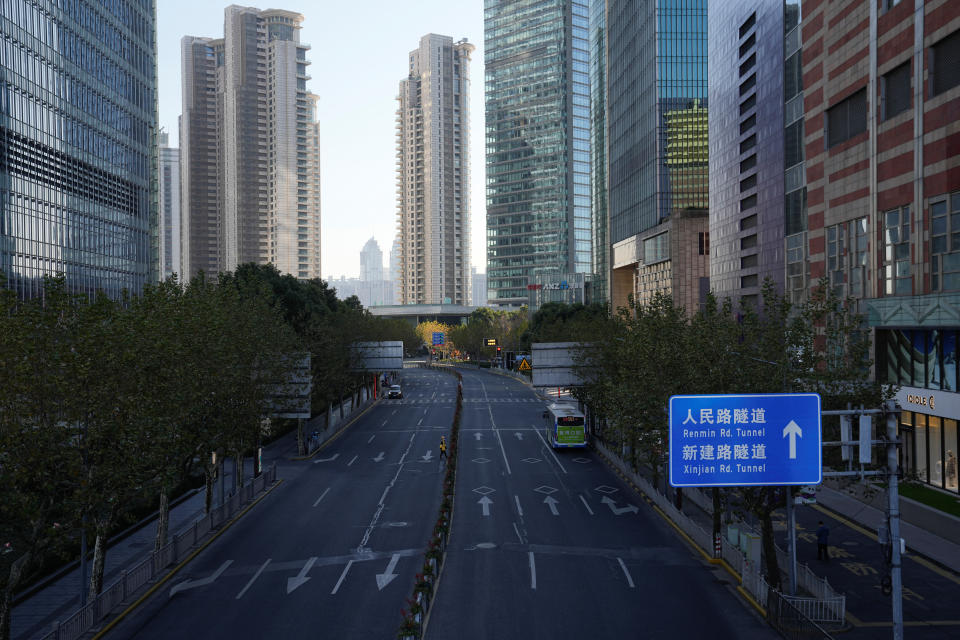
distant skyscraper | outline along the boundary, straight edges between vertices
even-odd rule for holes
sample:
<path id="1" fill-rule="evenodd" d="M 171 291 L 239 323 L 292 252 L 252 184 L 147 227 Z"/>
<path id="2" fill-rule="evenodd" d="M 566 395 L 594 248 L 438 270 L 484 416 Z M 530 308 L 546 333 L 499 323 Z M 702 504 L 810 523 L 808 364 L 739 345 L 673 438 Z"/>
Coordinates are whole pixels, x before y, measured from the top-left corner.
<path id="1" fill-rule="evenodd" d="M 470 302 L 471 306 L 483 306 L 487 305 L 487 278 L 485 273 L 478 273 L 475 267 L 472 267 L 472 298 Z"/>
<path id="2" fill-rule="evenodd" d="M 82 294 L 102 290 L 111 297 L 119 297 L 124 289 L 138 293 L 146 282 L 157 280 L 156 142 L 157 138 L 155 7 L 153 0 L 117 0 L 107 3 L 6 0 L 0 3 L 0 151 L 0 270 L 21 298 L 38 296 L 44 275 L 64 274 L 69 289 Z"/>
<path id="3" fill-rule="evenodd" d="M 397 117 L 397 149 L 398 219 L 400 245 L 399 304 L 466 304 L 470 294 L 469 140 L 469 61 L 475 47 L 464 40 L 454 43 L 450 37 L 429 34 L 421 38 L 419 49 L 410 52 L 408 77 L 400 83 Z"/>
<path id="4" fill-rule="evenodd" d="M 526 305 L 529 299 L 528 286 L 544 280 L 560 281 L 566 273 L 592 273 L 590 190 L 590 83 L 588 23 L 588 0 L 523 0 L 512 2 L 485 0 L 486 123 L 487 157 L 487 284 L 491 305 Z"/>
<path id="5" fill-rule="evenodd" d="M 183 68 L 183 114 L 181 124 L 181 142 L 183 181 L 183 270 L 188 277 L 202 270 L 213 273 L 234 269 L 239 263 L 272 263 L 281 271 L 303 279 L 320 277 L 319 141 L 316 119 L 316 96 L 306 91 L 308 46 L 298 41 L 302 15 L 285 10 L 268 10 L 231 6 L 225 10 L 225 37 L 221 39 L 186 37 L 182 40 Z"/>
<path id="6" fill-rule="evenodd" d="M 392 245 L 389 256 L 389 275 L 388 279 L 392 281 L 396 284 L 399 280 L 400 266 L 400 252 L 401 254 L 400 240 L 399 236 L 396 236 Z"/>
<path id="7" fill-rule="evenodd" d="M 179 149 L 169 147 L 169 135 L 161 130 L 159 141 L 159 235 L 160 278 L 165 279 L 176 273 L 180 274 L 181 264 L 181 249 L 180 156 Z"/>
<path id="8" fill-rule="evenodd" d="M 609 186 L 609 224 L 612 256 L 611 301 L 614 308 L 626 306 L 631 295 L 636 302 L 646 303 L 657 291 L 671 295 L 675 303 L 694 312 L 709 292 L 707 64 L 707 0 L 692 0 L 679 4 L 665 0 L 607 0 L 607 178 Z"/>
<path id="9" fill-rule="evenodd" d="M 372 236 L 364 246 L 360 254 L 360 280 L 366 282 L 378 282 L 384 280 L 383 263 L 383 254 L 378 244 Z"/>

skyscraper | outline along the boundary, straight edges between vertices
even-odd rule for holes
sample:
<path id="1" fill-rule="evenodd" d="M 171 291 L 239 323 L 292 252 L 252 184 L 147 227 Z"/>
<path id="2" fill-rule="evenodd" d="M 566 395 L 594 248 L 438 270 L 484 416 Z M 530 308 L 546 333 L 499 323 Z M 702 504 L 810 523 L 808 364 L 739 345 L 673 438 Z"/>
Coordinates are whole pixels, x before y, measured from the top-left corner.
<path id="1" fill-rule="evenodd" d="M 159 244 L 160 278 L 165 279 L 175 273 L 179 274 L 181 266 L 180 166 L 180 149 L 169 147 L 169 135 L 162 130 L 159 137 Z"/>
<path id="2" fill-rule="evenodd" d="M 360 253 L 360 280 L 366 282 L 384 281 L 383 262 L 383 254 L 375 238 L 371 237 L 364 246 Z"/>
<path id="3" fill-rule="evenodd" d="M 486 126 L 487 154 L 487 270 L 490 304 L 515 306 L 529 303 L 529 289 L 546 280 L 559 280 L 566 274 L 592 272 L 591 230 L 589 17 L 587 0 L 485 0 Z"/>
<path id="4" fill-rule="evenodd" d="M 469 129 L 469 61 L 475 47 L 464 40 L 454 43 L 451 37 L 429 34 L 421 38 L 419 48 L 409 53 L 408 77 L 400 82 L 397 116 L 397 183 L 399 254 L 400 268 L 398 290 L 400 304 L 466 304 L 470 293 Z"/>
<path id="5" fill-rule="evenodd" d="M 606 64 L 607 31 L 606 26 L 606 0 L 594 0 L 590 6 L 590 79 L 591 101 L 591 203 L 593 243 L 593 271 L 596 275 L 593 284 L 595 302 L 609 302 L 610 282 L 610 256 L 607 170 L 606 119 Z"/>
<path id="6" fill-rule="evenodd" d="M 183 69 L 183 113 L 181 121 L 181 143 L 183 179 L 183 272 L 190 277 L 201 270 L 214 273 L 234 269 L 239 263 L 273 263 L 280 271 L 301 278 L 320 278 L 319 137 L 316 122 L 316 96 L 307 91 L 307 45 L 298 42 L 303 15 L 283 10 L 261 10 L 233 5 L 226 8 L 224 39 L 185 37 L 182 41 Z"/>
<path id="7" fill-rule="evenodd" d="M 610 241 L 612 254 L 611 302 L 614 308 L 626 306 L 631 295 L 636 302 L 646 303 L 657 291 L 671 295 L 677 304 L 694 312 L 709 290 L 707 91 L 707 0 L 695 0 L 679 3 L 666 0 L 609 0 L 607 13 L 608 57 L 608 88 L 607 121 Z"/>
<path id="8" fill-rule="evenodd" d="M 101 290 L 111 297 L 119 297 L 124 289 L 138 293 L 145 283 L 158 277 L 157 259 L 156 144 L 157 137 L 155 7 L 153 0 L 117 0 L 107 3 L 70 2 L 7 0 L 1 3 L 0 36 L 0 270 L 6 275 L 6 284 L 25 298 L 39 295 L 43 276 L 64 273 L 69 290 L 83 294 Z"/>

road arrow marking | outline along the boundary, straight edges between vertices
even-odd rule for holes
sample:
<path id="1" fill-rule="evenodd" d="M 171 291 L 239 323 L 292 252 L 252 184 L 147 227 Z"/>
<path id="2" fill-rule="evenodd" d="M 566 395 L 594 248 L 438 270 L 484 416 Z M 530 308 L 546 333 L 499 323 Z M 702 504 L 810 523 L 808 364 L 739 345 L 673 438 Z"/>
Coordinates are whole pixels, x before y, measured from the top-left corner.
<path id="1" fill-rule="evenodd" d="M 520 432 L 515 432 L 515 434 L 514 434 L 517 439 L 521 441 L 523 440 L 523 434 Z"/>
<path id="2" fill-rule="evenodd" d="M 559 514 L 556 506 L 559 502 L 557 500 L 548 495 L 544 500 L 544 503 L 548 504 L 549 509 L 554 516 L 558 516 Z"/>
<path id="3" fill-rule="evenodd" d="M 326 462 L 330 462 L 335 460 L 339 457 L 339 453 L 337 453 L 328 458 L 320 459 L 315 460 L 314 463 L 315 464 Z"/>
<path id="4" fill-rule="evenodd" d="M 783 437 L 789 437 L 789 459 L 796 459 L 796 437 L 802 437 L 802 430 L 792 419 L 783 430 Z"/>
<path id="5" fill-rule="evenodd" d="M 478 431 L 479 432 L 475 432 L 475 440 L 477 441 L 481 440 L 482 436 L 482 434 Z"/>
<path id="6" fill-rule="evenodd" d="M 293 591 L 311 579 L 305 576 L 309 571 L 317 560 L 317 557 L 311 557 L 305 564 L 297 576 L 292 578 L 288 578 L 287 587 L 287 594 L 289 595 Z"/>
<path id="7" fill-rule="evenodd" d="M 629 511 L 636 513 L 639 511 L 637 507 L 629 504 L 625 507 L 621 508 L 616 508 L 616 502 L 607 496 L 604 496 L 601 501 L 603 503 L 608 504 L 613 514 L 618 516 Z"/>
<path id="8" fill-rule="evenodd" d="M 384 573 L 375 575 L 378 587 L 378 590 L 381 590 L 399 575 L 393 572 L 401 554 L 393 554 Z"/>
<path id="9" fill-rule="evenodd" d="M 194 588 L 211 584 L 226 570 L 233 561 L 232 560 L 228 560 L 222 564 L 218 570 L 206 578 L 195 580 L 186 580 L 172 587 L 169 596 L 171 597 L 179 592 Z"/>
<path id="10" fill-rule="evenodd" d="M 432 450 L 428 450 L 426 454 L 422 457 L 423 462 L 430 462 L 432 459 Z"/>
<path id="11" fill-rule="evenodd" d="M 489 497 L 485 495 L 478 502 L 482 507 L 482 516 L 490 516 L 489 507 L 493 502 Z"/>
<path id="12" fill-rule="evenodd" d="M 377 457 L 371 459 L 375 462 L 379 462 L 383 460 L 385 452 L 381 451 Z"/>
<path id="13" fill-rule="evenodd" d="M 271 559 L 267 559 L 250 580 L 242 590 L 238 594 L 235 599 L 239 599 L 243 596 L 258 577 L 259 577 L 266 567 L 271 561 Z"/>

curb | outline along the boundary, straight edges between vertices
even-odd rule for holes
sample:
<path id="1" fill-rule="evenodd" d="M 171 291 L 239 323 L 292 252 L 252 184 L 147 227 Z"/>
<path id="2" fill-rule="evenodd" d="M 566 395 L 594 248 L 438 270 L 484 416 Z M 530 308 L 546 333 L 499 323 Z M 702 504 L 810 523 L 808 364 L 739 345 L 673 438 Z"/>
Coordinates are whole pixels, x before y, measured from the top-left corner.
<path id="1" fill-rule="evenodd" d="M 217 539 L 264 499 L 284 481 L 280 479 L 259 497 L 248 505 L 235 516 L 155 584 L 145 593 L 127 607 L 107 624 L 104 628 L 94 634 L 91 640 L 99 640 L 112 630 L 116 625 L 153 595 L 163 585 Z"/>
<path id="2" fill-rule="evenodd" d="M 376 398 L 370 404 L 348 420 L 338 429 L 322 443 L 311 453 L 303 456 L 294 456 L 287 459 L 291 461 L 302 461 L 311 459 L 328 446 L 332 442 L 341 436 L 343 432 L 351 426 L 361 417 L 380 402 L 381 398 Z"/>

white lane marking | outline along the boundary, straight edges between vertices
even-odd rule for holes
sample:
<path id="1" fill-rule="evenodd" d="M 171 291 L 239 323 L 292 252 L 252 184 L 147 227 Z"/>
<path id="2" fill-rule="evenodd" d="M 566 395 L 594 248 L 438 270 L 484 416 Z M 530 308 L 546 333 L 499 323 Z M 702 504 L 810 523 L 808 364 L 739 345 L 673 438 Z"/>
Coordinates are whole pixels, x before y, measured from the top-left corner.
<path id="1" fill-rule="evenodd" d="M 515 495 L 515 499 L 518 512 L 519 516 L 523 517 L 523 512 L 519 499 L 519 497 Z"/>
<path id="2" fill-rule="evenodd" d="M 350 560 L 345 567 L 340 577 L 335 586 L 331 592 L 331 595 L 336 594 L 345 578 L 354 561 L 355 560 Z"/>
<path id="3" fill-rule="evenodd" d="M 388 420 L 384 420 L 384 421 L 381 426 L 386 426 L 388 424 Z M 372 441 L 372 438 L 371 439 Z"/>
<path id="4" fill-rule="evenodd" d="M 339 452 L 330 457 L 321 459 L 318 459 L 313 462 L 315 464 L 334 461 L 339 456 Z"/>
<path id="5" fill-rule="evenodd" d="M 368 444 L 373 442 L 372 441 L 374 440 L 375 436 L 376 435 L 371 435 L 371 436 L 368 440 Z M 384 427 L 386 424 L 387 423 L 384 423 Z"/>
<path id="6" fill-rule="evenodd" d="M 236 599 L 240 599 L 247 591 L 257 578 L 259 577 L 266 567 L 272 560 L 268 558 L 258 570 L 242 590 L 237 594 Z"/>
<path id="7" fill-rule="evenodd" d="M 318 505 L 323 499 L 327 494 L 329 492 L 330 488 L 328 487 L 320 496 L 313 505 L 313 507 L 317 507 Z"/>
<path id="8" fill-rule="evenodd" d="M 355 455 L 352 459 L 347 465 L 348 467 L 350 466 L 357 460 L 358 456 Z"/>
<path id="9" fill-rule="evenodd" d="M 383 461 L 385 452 L 381 451 L 376 458 L 372 458 L 373 461 L 378 462 Z"/>
<path id="10" fill-rule="evenodd" d="M 513 525 L 516 534 L 521 544 L 524 542 L 523 538 L 520 533 L 516 522 L 514 522 Z"/>
<path id="11" fill-rule="evenodd" d="M 531 575 L 531 588 L 535 590 L 536 588 L 536 571 L 534 557 L 534 553 L 529 551 L 529 563 Z"/>
<path id="12" fill-rule="evenodd" d="M 500 446 L 504 460 L 508 475 L 512 475 L 512 471 L 509 464 L 506 454 L 502 439 L 500 435 L 493 417 L 492 410 L 485 386 L 481 380 L 481 386 L 483 390 L 486 403 L 491 422 L 492 428 Z"/>
<path id="13" fill-rule="evenodd" d="M 549 446 L 546 441 L 543 437 L 539 430 L 534 430 L 534 432 L 539 438 L 548 452 L 554 459 L 558 467 L 566 474 L 568 473 L 559 460 L 557 456 L 552 447 Z"/>
<path id="14" fill-rule="evenodd" d="M 422 425 L 424 418 L 421 418 L 418 423 L 417 426 L 418 426 Z"/>
<path id="15" fill-rule="evenodd" d="M 393 417 L 397 412 L 397 411 L 395 408 L 391 413 L 390 417 Z"/>
<path id="16" fill-rule="evenodd" d="M 594 513 L 587 502 L 585 498 L 581 495 L 579 496 L 587 511 L 591 514 L 589 515 L 594 515 Z"/>
<path id="17" fill-rule="evenodd" d="M 635 588 L 635 586 L 631 576 L 623 560 L 618 557 L 617 559 L 627 579 L 630 588 Z"/>
<path id="18" fill-rule="evenodd" d="M 385 499 L 390 490 L 395 484 L 404 467 L 406 457 L 409 453 L 417 432 L 413 432 L 410 437 L 407 448 L 403 453 L 400 459 L 396 473 L 384 490 L 378 503 L 378 507 L 373 516 L 371 522 L 367 528 L 357 550 L 366 550 L 366 546 L 372 533 L 378 522 L 385 505 Z"/>
<path id="19" fill-rule="evenodd" d="M 229 566 L 234 560 L 226 560 L 216 572 L 206 578 L 195 580 L 186 580 L 172 587 L 169 594 L 171 598 L 175 593 L 201 586 L 205 586 L 213 583 Z"/>

